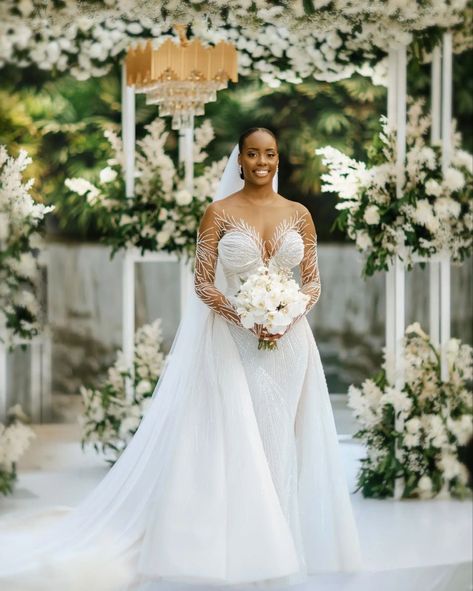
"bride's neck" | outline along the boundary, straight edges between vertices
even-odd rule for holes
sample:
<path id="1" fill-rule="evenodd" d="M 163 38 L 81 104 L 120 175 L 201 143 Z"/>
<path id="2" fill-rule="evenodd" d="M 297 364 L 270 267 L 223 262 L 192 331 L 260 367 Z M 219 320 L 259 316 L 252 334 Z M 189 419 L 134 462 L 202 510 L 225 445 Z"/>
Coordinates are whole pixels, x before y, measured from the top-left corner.
<path id="1" fill-rule="evenodd" d="M 257 186 L 254 185 L 246 186 L 241 190 L 241 194 L 244 199 L 253 205 L 268 205 L 272 203 L 276 200 L 277 196 L 272 187 L 272 184 L 269 185 Z"/>

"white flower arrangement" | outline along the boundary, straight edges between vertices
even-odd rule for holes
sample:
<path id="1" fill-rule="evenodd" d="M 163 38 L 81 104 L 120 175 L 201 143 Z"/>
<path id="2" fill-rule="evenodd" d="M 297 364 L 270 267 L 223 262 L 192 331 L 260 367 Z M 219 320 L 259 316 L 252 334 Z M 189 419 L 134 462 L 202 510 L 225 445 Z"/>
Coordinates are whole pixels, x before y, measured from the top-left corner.
<path id="1" fill-rule="evenodd" d="M 37 436 L 32 429 L 24 423 L 28 421 L 28 417 L 24 413 L 19 404 L 17 404 L 8 409 L 9 424 L 5 425 L 0 422 L 0 493 L 4 495 L 12 494 L 13 486 L 17 478 L 16 464 L 29 446 L 31 440 Z"/>
<path id="2" fill-rule="evenodd" d="M 165 358 L 161 350 L 162 339 L 161 318 L 152 323 L 139 328 L 135 335 L 133 370 L 124 363 L 123 354 L 119 351 L 114 365 L 109 368 L 107 380 L 100 389 L 80 388 L 85 412 L 78 419 L 82 430 L 81 445 L 83 450 L 86 444 L 92 444 L 94 449 L 108 456 L 105 460 L 112 464 L 118 459 L 136 431 L 150 403 L 156 384 L 164 366 Z M 127 401 L 126 392 L 126 382 L 132 378 L 134 391 L 133 399 Z"/>
<path id="3" fill-rule="evenodd" d="M 94 184 L 85 178 L 66 179 L 65 184 L 69 190 L 83 197 L 85 206 L 106 213 L 104 220 L 105 242 L 111 245 L 114 253 L 121 248 L 137 247 L 143 251 L 161 251 L 172 252 L 192 258 L 195 254 L 196 236 L 199 222 L 216 189 L 228 158 L 206 164 L 208 156 L 204 149 L 215 136 L 211 122 L 205 119 L 199 128 L 195 128 L 193 194 L 186 190 L 182 164 L 175 164 L 172 158 L 166 154 L 164 146 L 169 133 L 166 129 L 164 119 L 158 118 L 146 127 L 148 133 L 137 142 L 135 195 L 132 199 L 125 197 L 123 148 L 120 138 L 112 131 L 105 132 L 113 153 Z"/>
<path id="4" fill-rule="evenodd" d="M 357 161 L 329 146 L 315 150 L 328 168 L 328 173 L 322 175 L 323 190 L 337 193 L 340 199 L 336 207 L 340 212 L 336 221 L 339 227 L 347 231 L 349 237 L 355 240 L 357 248 L 365 257 L 364 275 L 371 275 L 377 270 L 388 269 L 388 262 L 399 256 L 406 264 L 408 268 L 412 268 L 414 253 L 427 258 L 442 252 L 448 253 L 453 264 L 458 264 L 471 254 L 473 243 L 473 156 L 460 148 L 461 135 L 454 130 L 452 137 L 452 155 L 451 162 L 444 175 L 442 171 L 442 151 L 440 145 L 428 145 L 428 133 L 430 129 L 430 116 L 423 114 L 423 101 L 409 99 L 405 172 L 399 199 L 396 190 L 396 157 L 395 134 L 387 128 L 387 118 L 381 117 L 381 130 L 370 151 L 368 165 Z"/>
<path id="5" fill-rule="evenodd" d="M 32 160 L 23 149 L 16 158 L 9 155 L 5 146 L 0 145 L 0 338 L 8 343 L 14 335 L 27 339 L 33 337 L 39 331 L 40 307 L 35 294 L 39 276 L 39 267 L 34 253 L 40 245 L 38 230 L 45 215 L 55 207 L 36 203 L 30 195 L 33 179 L 23 182 L 23 172 Z"/>
<path id="6" fill-rule="evenodd" d="M 69 72 L 79 80 L 105 75 L 114 61 L 119 61 L 132 41 L 145 38 L 154 38 L 158 44 L 171 35 L 173 22 L 190 22 L 194 34 L 210 44 L 223 39 L 236 43 L 239 53 L 239 74 L 243 76 L 256 72 L 265 83 L 275 87 L 285 81 L 296 83 L 309 76 L 329 81 L 347 78 L 355 71 L 372 76 L 376 83 L 384 82 L 385 74 L 376 64 L 385 57 L 385 47 L 415 40 L 429 52 L 431 39 L 441 30 L 454 30 L 455 50 L 462 51 L 471 46 L 472 41 L 465 14 L 466 0 L 458 0 L 453 4 L 447 0 L 432 0 L 424 2 L 366 1 L 347 7 L 344 0 L 317 3 L 285 2 L 276 3 L 265 0 L 244 1 L 236 4 L 215 0 L 172 2 L 136 2 L 132 0 L 116 3 L 105 0 L 78 3 L 73 0 L 45 2 L 5 0 L 2 4 L 2 18 L 0 22 L 0 67 L 7 64 L 23 67 L 35 65 L 40 69 L 58 72 Z"/>
<path id="7" fill-rule="evenodd" d="M 472 364 L 472 347 L 455 339 L 448 341 L 447 348 L 449 378 L 444 383 L 440 377 L 440 353 L 416 321 L 406 328 L 403 344 L 403 369 L 405 384 L 400 390 L 387 382 L 384 362 L 380 373 L 373 379 L 367 379 L 360 387 L 350 386 L 348 391 L 349 407 L 353 410 L 360 427 L 354 437 L 362 440 L 367 450 L 367 457 L 361 460 L 362 465 L 358 475 L 358 487 L 365 497 L 385 498 L 393 496 L 395 477 L 404 477 L 403 498 L 442 498 L 457 497 L 462 498 L 469 495 L 469 475 L 466 466 L 459 461 L 459 449 L 468 443 L 473 435 L 473 418 L 472 393 L 467 389 L 473 377 Z M 394 454 L 397 446 L 399 457 Z"/>
<path id="8" fill-rule="evenodd" d="M 237 293 L 233 298 L 233 302 L 240 317 L 243 327 L 252 328 L 254 324 L 260 324 L 271 334 L 283 333 L 294 320 L 298 316 L 303 313 L 309 300 L 309 296 L 301 292 L 300 287 L 293 277 L 292 272 L 280 269 L 270 269 L 262 264 L 255 272 L 250 274 L 242 283 Z M 259 339 L 258 349 L 277 349 L 277 342 Z"/>

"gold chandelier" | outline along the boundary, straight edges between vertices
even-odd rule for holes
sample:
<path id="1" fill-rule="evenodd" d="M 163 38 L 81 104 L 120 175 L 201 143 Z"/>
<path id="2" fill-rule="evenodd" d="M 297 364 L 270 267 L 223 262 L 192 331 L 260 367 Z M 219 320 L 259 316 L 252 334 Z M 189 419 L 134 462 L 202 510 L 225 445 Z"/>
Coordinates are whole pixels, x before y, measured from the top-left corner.
<path id="1" fill-rule="evenodd" d="M 127 53 L 126 62 L 127 84 L 135 87 L 135 91 L 147 94 L 147 104 L 159 104 L 159 116 L 172 116 L 172 129 L 179 129 L 193 126 L 193 115 L 204 115 L 204 103 L 216 101 L 216 92 L 228 86 L 228 79 L 237 82 L 237 52 L 233 44 L 223 41 L 212 47 L 204 47 L 198 39 L 188 40 L 186 36 L 186 25 L 177 25 L 173 26 L 178 33 L 180 45 L 168 38 L 156 49 L 150 40 L 143 45 L 130 48 Z"/>

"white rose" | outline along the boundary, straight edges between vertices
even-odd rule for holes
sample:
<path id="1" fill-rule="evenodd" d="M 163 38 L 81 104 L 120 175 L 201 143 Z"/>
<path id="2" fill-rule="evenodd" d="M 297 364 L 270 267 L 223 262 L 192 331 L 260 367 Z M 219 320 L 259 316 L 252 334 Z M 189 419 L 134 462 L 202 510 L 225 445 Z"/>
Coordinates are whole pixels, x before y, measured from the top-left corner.
<path id="1" fill-rule="evenodd" d="M 434 196 L 438 196 L 440 195 L 442 191 L 442 187 L 441 186 L 437 181 L 433 179 L 429 179 L 426 183 L 425 186 L 425 190 L 428 196 L 429 195 Z"/>
<path id="2" fill-rule="evenodd" d="M 161 230 L 161 231 L 157 233 L 156 237 L 159 248 L 168 242 L 171 235 L 170 231 L 165 230 Z"/>
<path id="3" fill-rule="evenodd" d="M 65 180 L 65 184 L 67 188 L 81 196 L 85 195 L 88 192 L 96 188 L 90 182 L 85 179 L 81 178 L 69 178 Z"/>
<path id="4" fill-rule="evenodd" d="M 465 184 L 465 178 L 462 172 L 454 168 L 451 167 L 446 170 L 444 177 L 444 184 L 449 190 L 453 192 L 459 190 L 463 188 Z"/>
<path id="5" fill-rule="evenodd" d="M 136 393 L 141 396 L 149 392 L 152 388 L 150 381 L 146 380 L 141 380 L 138 384 L 136 388 Z"/>
<path id="6" fill-rule="evenodd" d="M 117 172 L 113 169 L 110 167 L 106 167 L 100 171 L 100 182 L 104 184 L 107 183 L 111 182 L 115 180 L 117 176 Z"/>
<path id="7" fill-rule="evenodd" d="M 419 419 L 416 417 L 412 418 L 406 422 L 405 426 L 408 432 L 412 434 L 417 434 L 421 427 L 421 423 Z"/>
<path id="8" fill-rule="evenodd" d="M 185 189 L 182 189 L 175 194 L 175 200 L 177 204 L 182 206 L 190 204 L 192 200 L 192 196 L 190 192 Z"/>
<path id="9" fill-rule="evenodd" d="M 364 251 L 365 250 L 372 246 L 372 241 L 370 237 L 366 232 L 362 231 L 361 231 L 357 233 L 356 240 L 356 244 L 358 248 Z"/>
<path id="10" fill-rule="evenodd" d="M 461 209 L 461 204 L 453 199 L 449 197 L 440 197 L 434 204 L 434 209 L 437 216 L 443 219 L 448 219 L 450 216 L 456 218 L 459 216 Z"/>
<path id="11" fill-rule="evenodd" d="M 469 173 L 473 173 L 473 156 L 467 152 L 462 150 L 459 150 L 454 152 L 452 159 L 452 164 L 458 167 L 462 167 L 466 168 Z"/>
<path id="12" fill-rule="evenodd" d="M 430 477 L 426 475 L 423 475 L 419 480 L 417 485 L 420 492 L 430 492 L 432 489 L 432 481 Z"/>
<path id="13" fill-rule="evenodd" d="M 364 214 L 364 220 L 370 225 L 375 225 L 379 223 L 380 217 L 378 207 L 374 205 L 370 206 L 368 206 Z"/>

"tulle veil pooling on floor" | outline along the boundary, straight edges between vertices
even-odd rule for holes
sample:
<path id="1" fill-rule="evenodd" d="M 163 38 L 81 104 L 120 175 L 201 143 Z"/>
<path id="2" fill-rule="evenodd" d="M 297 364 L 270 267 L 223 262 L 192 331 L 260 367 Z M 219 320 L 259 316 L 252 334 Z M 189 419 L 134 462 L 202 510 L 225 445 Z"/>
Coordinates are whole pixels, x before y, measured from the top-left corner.
<path id="1" fill-rule="evenodd" d="M 295 431 L 298 466 L 298 500 L 304 556 L 298 553 L 273 482 L 261 440 L 245 372 L 227 322 L 202 302 L 192 290 L 161 376 L 140 427 L 118 461 L 89 495 L 76 508 L 58 507 L 45 511 L 7 516 L 0 520 L 0 586 L 13 590 L 44 590 L 132 591 L 146 582 L 165 580 L 212 585 L 279 584 L 303 579 L 307 573 L 360 570 L 361 562 L 359 540 L 342 463 L 327 386 L 317 346 L 313 343 L 301 394 Z M 237 173 L 238 144 L 233 150 L 213 200 L 220 199 L 238 190 L 243 184 Z M 217 264 L 216 286 L 223 287 L 225 279 Z M 314 339 L 306 318 L 302 318 L 308 339 Z"/>

